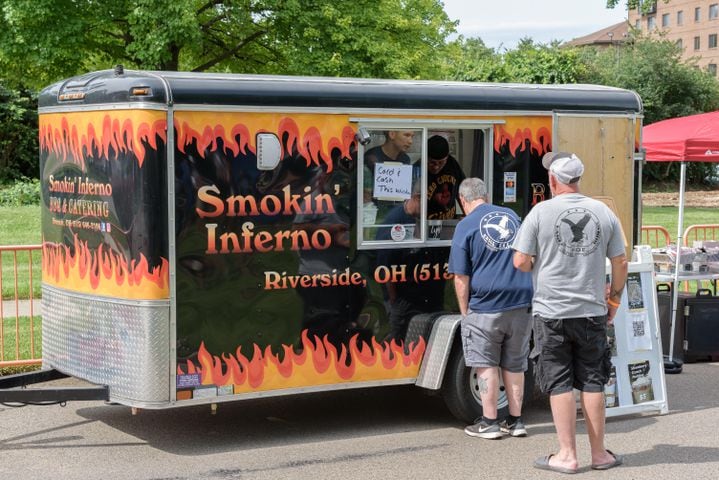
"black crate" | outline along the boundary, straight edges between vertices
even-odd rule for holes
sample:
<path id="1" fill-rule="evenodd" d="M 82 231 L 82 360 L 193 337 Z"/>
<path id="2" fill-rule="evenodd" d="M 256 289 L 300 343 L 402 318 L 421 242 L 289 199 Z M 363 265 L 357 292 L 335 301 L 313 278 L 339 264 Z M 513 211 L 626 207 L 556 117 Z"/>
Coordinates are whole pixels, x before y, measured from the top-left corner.
<path id="1" fill-rule="evenodd" d="M 700 290 L 695 294 L 679 292 L 674 344 L 673 358 L 689 362 L 700 360 L 712 360 L 719 359 L 719 297 L 711 295 L 711 290 Z M 663 351 L 665 356 L 669 354 L 669 346 L 671 331 L 672 292 L 665 284 L 657 285 L 658 293 L 658 310 Z"/>
<path id="2" fill-rule="evenodd" d="M 669 356 L 669 347 L 671 336 L 672 293 L 670 284 L 657 284 L 658 314 L 659 318 L 663 355 Z M 685 331 L 684 326 L 683 307 L 685 298 L 695 295 L 679 292 L 678 302 L 679 306 L 676 319 L 673 355 L 673 359 L 684 360 L 684 351 L 683 344 Z"/>

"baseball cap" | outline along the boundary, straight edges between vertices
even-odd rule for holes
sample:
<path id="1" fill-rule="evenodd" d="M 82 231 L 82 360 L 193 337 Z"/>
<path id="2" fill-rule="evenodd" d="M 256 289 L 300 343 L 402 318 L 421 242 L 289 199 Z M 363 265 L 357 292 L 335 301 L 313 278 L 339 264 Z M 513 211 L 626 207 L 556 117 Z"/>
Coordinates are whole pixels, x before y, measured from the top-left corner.
<path id="1" fill-rule="evenodd" d="M 547 170 L 554 174 L 558 181 L 564 184 L 572 184 L 578 182 L 584 171 L 584 166 L 580 158 L 573 153 L 565 152 L 547 152 L 543 157 L 542 164 Z"/>

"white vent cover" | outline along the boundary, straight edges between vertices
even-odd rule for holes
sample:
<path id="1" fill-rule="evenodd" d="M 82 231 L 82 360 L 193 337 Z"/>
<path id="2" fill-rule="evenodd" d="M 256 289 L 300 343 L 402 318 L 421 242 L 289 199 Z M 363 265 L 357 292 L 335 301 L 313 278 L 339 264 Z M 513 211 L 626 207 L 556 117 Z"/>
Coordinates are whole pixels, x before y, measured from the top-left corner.
<path id="1" fill-rule="evenodd" d="M 279 164 L 281 157 L 281 146 L 278 137 L 272 133 L 258 133 L 256 137 L 257 149 L 257 166 L 259 170 L 273 170 Z"/>

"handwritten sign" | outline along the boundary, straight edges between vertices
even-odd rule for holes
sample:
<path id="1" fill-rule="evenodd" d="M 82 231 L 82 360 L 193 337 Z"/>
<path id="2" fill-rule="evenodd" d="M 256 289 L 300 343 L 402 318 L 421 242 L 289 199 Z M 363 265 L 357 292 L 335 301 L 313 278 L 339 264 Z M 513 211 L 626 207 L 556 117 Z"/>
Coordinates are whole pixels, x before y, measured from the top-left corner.
<path id="1" fill-rule="evenodd" d="M 412 181 L 412 165 L 382 163 L 375 164 L 373 196 L 378 199 L 399 200 L 409 199 L 411 197 Z"/>

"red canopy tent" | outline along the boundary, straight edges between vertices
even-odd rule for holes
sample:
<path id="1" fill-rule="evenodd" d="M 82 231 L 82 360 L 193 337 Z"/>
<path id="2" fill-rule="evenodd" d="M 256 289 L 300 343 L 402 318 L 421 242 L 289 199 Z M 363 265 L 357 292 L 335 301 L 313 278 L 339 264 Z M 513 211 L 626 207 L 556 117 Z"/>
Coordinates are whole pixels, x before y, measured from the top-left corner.
<path id="1" fill-rule="evenodd" d="M 719 162 L 719 111 L 665 120 L 643 127 L 642 142 L 645 149 L 647 161 L 684 161 Z"/>
<path id="2" fill-rule="evenodd" d="M 719 162 L 719 111 L 665 120 L 643 127 L 642 132 L 642 145 L 646 153 L 646 160 L 652 162 L 680 161 L 680 186 L 677 246 L 678 252 L 682 243 L 685 186 L 686 180 L 686 162 Z M 678 288 L 674 287 L 673 293 L 669 363 L 674 362 L 673 355 L 674 338 L 677 309 L 678 293 Z M 680 257 L 677 253 L 674 274 L 673 285 L 677 285 L 680 268 Z"/>

